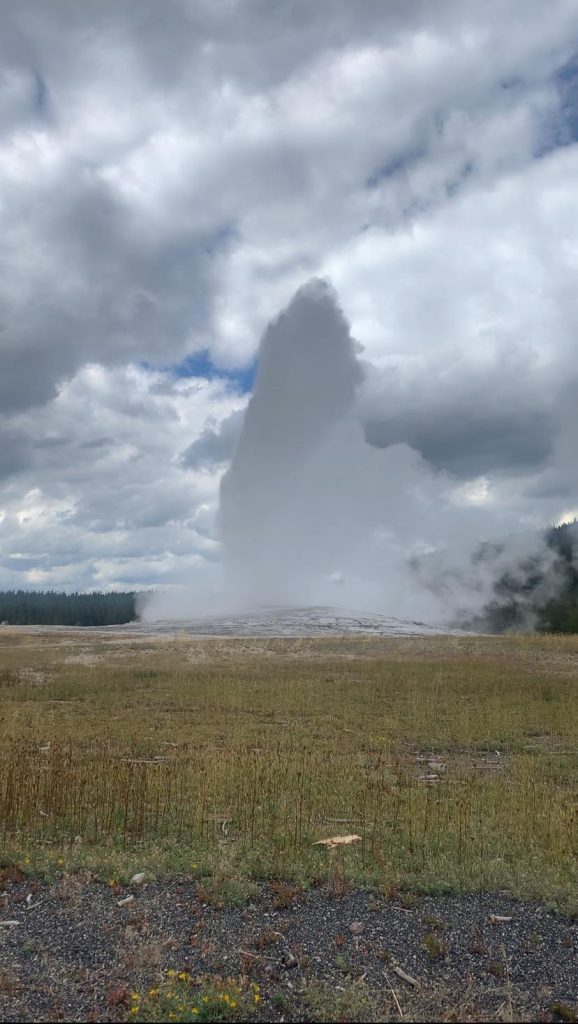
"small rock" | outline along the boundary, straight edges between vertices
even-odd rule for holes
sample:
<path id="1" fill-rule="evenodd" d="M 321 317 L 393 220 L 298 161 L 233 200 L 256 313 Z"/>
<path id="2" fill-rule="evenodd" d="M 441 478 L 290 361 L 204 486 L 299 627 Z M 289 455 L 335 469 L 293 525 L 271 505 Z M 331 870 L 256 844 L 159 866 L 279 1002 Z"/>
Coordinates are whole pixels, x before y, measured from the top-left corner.
<path id="1" fill-rule="evenodd" d="M 117 904 L 120 908 L 127 905 L 134 901 L 135 897 L 131 894 L 126 897 L 118 901 L 117 900 Z"/>
<path id="2" fill-rule="evenodd" d="M 283 957 L 283 963 L 286 969 L 290 969 L 294 968 L 298 966 L 298 960 L 291 952 L 287 951 Z"/>
<path id="3" fill-rule="evenodd" d="M 490 922 L 493 924 L 504 923 L 513 921 L 511 916 L 506 916 L 491 914 L 490 917 Z"/>
<path id="4" fill-rule="evenodd" d="M 2 920 L 4 921 L 0 921 L 0 927 L 12 927 L 17 926 L 21 924 L 21 922 L 17 920 Z"/>
<path id="5" fill-rule="evenodd" d="M 146 878 L 146 872 L 140 872 L 133 875 L 130 881 L 130 885 L 142 885 Z"/>
<path id="6" fill-rule="evenodd" d="M 359 921 L 353 921 L 349 926 L 349 930 L 352 934 L 357 935 L 361 934 L 364 930 L 364 924 Z"/>

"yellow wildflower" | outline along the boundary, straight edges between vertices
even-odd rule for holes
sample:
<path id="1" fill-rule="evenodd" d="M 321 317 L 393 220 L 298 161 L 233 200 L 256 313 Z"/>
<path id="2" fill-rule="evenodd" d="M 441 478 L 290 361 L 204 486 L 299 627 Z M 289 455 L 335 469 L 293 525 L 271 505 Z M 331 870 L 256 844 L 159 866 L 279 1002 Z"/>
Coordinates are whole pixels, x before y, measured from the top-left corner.
<path id="1" fill-rule="evenodd" d="M 140 999 L 140 995 L 136 992 L 134 990 L 131 994 L 131 999 L 133 1002 L 137 1001 L 137 1003 Z"/>
<path id="2" fill-rule="evenodd" d="M 178 974 L 178 979 L 181 981 L 186 981 L 189 977 L 188 973 L 183 971 Z"/>
<path id="3" fill-rule="evenodd" d="M 177 971 L 173 970 L 174 969 L 170 969 L 166 971 L 166 973 L 167 977 L 172 978 L 178 977 L 177 976 Z"/>

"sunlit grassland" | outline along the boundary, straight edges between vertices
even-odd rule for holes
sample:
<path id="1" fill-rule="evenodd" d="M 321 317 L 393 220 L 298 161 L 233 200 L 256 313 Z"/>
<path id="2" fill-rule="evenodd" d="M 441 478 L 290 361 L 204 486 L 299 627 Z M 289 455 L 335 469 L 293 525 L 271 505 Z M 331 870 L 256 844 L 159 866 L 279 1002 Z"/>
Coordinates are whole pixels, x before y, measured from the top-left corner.
<path id="1" fill-rule="evenodd" d="M 210 873 L 221 878 L 256 875 L 313 880 L 327 873 L 326 853 L 312 842 L 333 834 L 357 832 L 363 841 L 346 853 L 346 871 L 357 880 L 392 886 L 432 888 L 498 888 L 576 903 L 578 760 L 578 638 L 413 638 L 394 640 L 250 640 L 139 638 L 128 642 L 93 634 L 0 632 L 0 823 L 4 857 L 42 869 L 80 865 L 121 876 L 137 869 Z"/>

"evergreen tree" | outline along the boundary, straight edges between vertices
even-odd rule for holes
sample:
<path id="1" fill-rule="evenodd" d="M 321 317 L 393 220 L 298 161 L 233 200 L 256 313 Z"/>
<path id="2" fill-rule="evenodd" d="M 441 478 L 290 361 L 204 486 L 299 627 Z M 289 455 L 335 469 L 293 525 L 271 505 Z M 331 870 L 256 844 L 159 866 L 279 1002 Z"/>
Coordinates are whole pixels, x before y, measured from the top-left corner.
<path id="1" fill-rule="evenodd" d="M 86 594 L 49 591 L 42 592 L 38 591 L 13 590 L 0 593 L 0 622 L 18 625 L 104 626 L 114 624 L 123 624 L 137 620 L 136 600 L 138 595 L 134 592 L 94 592 Z"/>

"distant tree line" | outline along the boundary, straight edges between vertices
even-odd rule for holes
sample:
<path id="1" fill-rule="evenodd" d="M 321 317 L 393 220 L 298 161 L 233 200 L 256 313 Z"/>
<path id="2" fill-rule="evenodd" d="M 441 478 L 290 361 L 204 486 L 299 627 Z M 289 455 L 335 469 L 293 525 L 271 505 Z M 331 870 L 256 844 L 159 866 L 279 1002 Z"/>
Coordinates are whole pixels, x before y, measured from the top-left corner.
<path id="1" fill-rule="evenodd" d="M 494 585 L 492 598 L 481 614 L 466 624 L 473 628 L 495 633 L 518 632 L 532 629 L 541 632 L 578 633 L 578 521 L 547 529 L 544 534 L 546 544 L 554 556 L 553 565 L 546 571 L 540 558 L 529 558 L 518 566 L 515 573 L 503 574 Z"/>
<path id="2" fill-rule="evenodd" d="M 68 593 L 52 591 L 39 591 L 14 590 L 0 592 L 0 622 L 15 625 L 56 625 L 79 626 L 101 626 L 127 623 L 137 619 L 137 601 L 138 595 L 134 592 L 116 592 Z"/>

